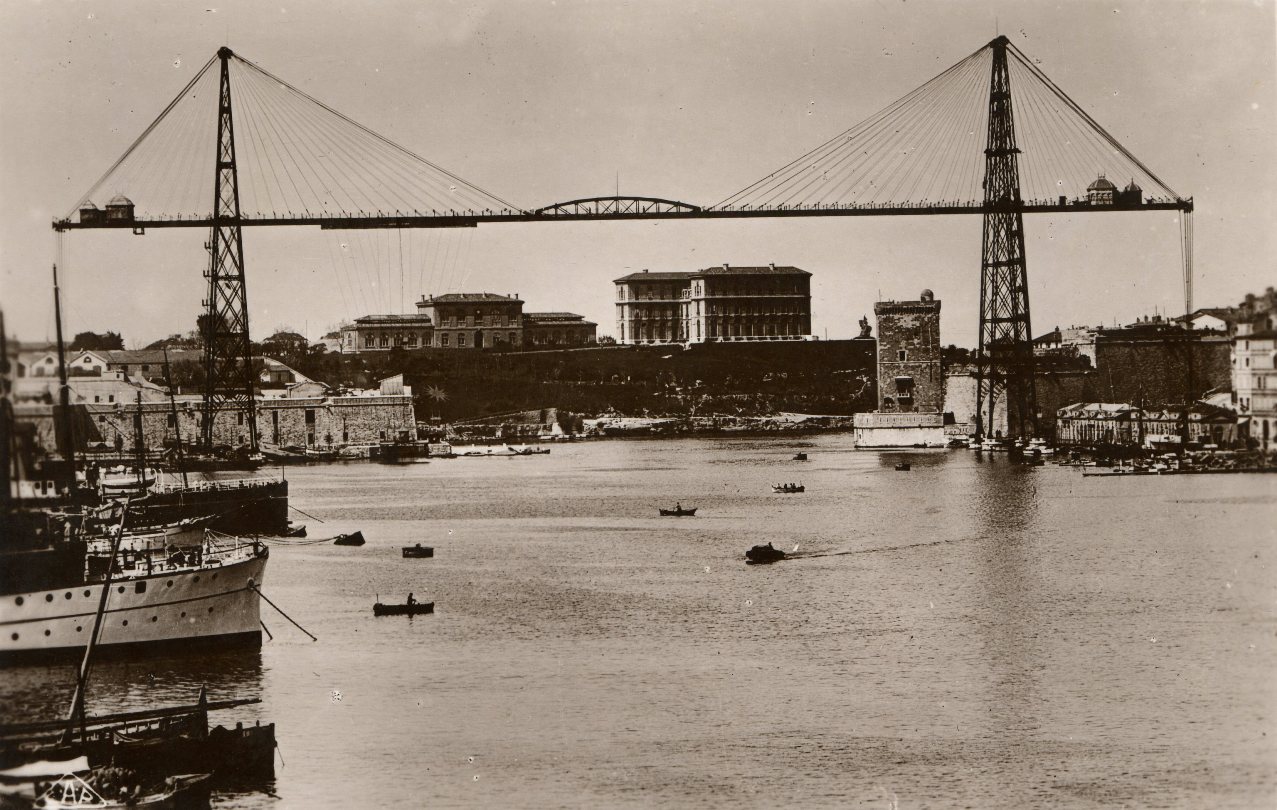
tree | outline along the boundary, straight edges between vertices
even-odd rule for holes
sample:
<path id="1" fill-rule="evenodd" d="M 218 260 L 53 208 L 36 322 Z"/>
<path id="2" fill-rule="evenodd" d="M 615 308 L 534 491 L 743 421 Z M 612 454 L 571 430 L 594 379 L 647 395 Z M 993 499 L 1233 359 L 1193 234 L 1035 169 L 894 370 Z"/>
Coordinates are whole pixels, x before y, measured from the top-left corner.
<path id="1" fill-rule="evenodd" d="M 120 350 L 124 349 L 123 337 L 118 333 L 109 331 L 103 334 L 87 331 L 76 334 L 69 348 L 74 351 L 85 350 Z"/>
<path id="2" fill-rule="evenodd" d="M 608 335 L 602 335 L 597 338 L 597 345 L 602 346 L 613 346 L 617 344 L 616 339 Z"/>

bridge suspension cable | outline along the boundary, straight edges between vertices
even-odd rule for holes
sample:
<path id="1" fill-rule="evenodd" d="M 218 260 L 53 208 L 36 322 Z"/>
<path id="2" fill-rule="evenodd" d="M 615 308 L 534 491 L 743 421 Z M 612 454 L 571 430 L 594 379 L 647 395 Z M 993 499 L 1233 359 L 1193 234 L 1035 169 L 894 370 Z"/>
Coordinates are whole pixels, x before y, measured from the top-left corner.
<path id="1" fill-rule="evenodd" d="M 983 199 L 984 137 L 988 124 L 987 81 L 992 65 L 992 48 L 988 44 L 870 117 L 714 205 L 711 212 L 844 208 L 901 209 L 918 206 L 957 213 L 979 208 Z M 1119 188 L 1127 185 L 1130 199 L 1172 208 L 1186 202 L 1038 68 L 1034 61 L 1009 42 L 1007 63 L 1019 145 L 1022 200 L 1030 208 L 1086 206 L 1088 186 L 1102 176 Z"/>
<path id="2" fill-rule="evenodd" d="M 517 206 L 366 127 L 245 58 L 232 54 L 228 68 L 234 93 L 242 220 L 355 216 L 449 215 L 520 212 Z M 65 216 L 71 221 L 89 201 L 101 206 L 103 196 L 124 195 L 133 205 L 134 217 L 142 222 L 207 221 L 212 215 L 207 191 L 213 184 L 216 142 L 208 133 L 216 129 L 218 72 L 210 69 L 218 58 L 211 58 Z"/>

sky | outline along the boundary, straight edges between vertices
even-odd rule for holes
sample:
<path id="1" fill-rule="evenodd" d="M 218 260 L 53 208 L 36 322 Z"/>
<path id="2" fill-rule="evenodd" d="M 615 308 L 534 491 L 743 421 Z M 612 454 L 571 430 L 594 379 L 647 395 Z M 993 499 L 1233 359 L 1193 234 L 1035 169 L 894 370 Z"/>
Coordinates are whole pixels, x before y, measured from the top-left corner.
<path id="1" fill-rule="evenodd" d="M 60 259 L 67 332 L 119 330 L 130 347 L 193 328 L 205 294 L 206 231 L 70 231 L 59 244 L 49 223 L 69 210 L 222 44 L 379 133 L 522 208 L 617 192 L 713 205 L 884 107 L 1002 33 L 1177 193 L 1195 198 L 1195 306 L 1228 306 L 1277 282 L 1273 261 L 1277 244 L 1277 19 L 1273 2 L 1159 0 L 1155 2 L 863 0 L 401 2 L 341 2 L 7 0 L 0 11 L 0 302 L 9 332 L 33 341 L 53 337 L 50 265 Z M 245 229 L 244 250 L 253 338 L 260 340 L 284 325 L 314 338 L 364 313 L 405 312 L 419 295 L 467 290 L 519 294 L 529 311 L 573 311 L 599 323 L 599 334 L 615 334 L 613 279 L 639 269 L 686 271 L 723 263 L 795 265 L 813 273 L 813 332 L 822 337 L 849 338 L 877 299 L 911 299 L 929 287 L 943 303 L 942 341 L 974 346 L 978 323 L 980 240 L 979 216 L 500 224 L 444 231 L 334 232 L 313 227 Z M 1026 251 L 1035 334 L 1062 325 L 1128 322 L 1144 314 L 1183 312 L 1180 225 L 1177 212 L 1026 216 Z"/>

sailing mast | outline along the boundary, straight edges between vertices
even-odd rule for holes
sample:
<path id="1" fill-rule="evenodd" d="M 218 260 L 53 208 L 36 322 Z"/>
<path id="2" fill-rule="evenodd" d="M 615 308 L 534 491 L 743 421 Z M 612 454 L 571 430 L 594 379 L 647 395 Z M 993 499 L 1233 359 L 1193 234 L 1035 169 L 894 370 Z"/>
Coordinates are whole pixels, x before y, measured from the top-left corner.
<path id="1" fill-rule="evenodd" d="M 170 366 L 166 344 L 163 348 L 164 356 L 164 366 L 165 384 L 168 389 L 171 415 L 173 422 L 176 445 L 176 455 L 178 467 L 182 477 L 183 487 L 189 487 L 187 472 L 184 461 L 181 431 L 170 372 Z"/>
<path id="2" fill-rule="evenodd" d="M 137 458 L 137 476 L 139 489 L 146 489 L 145 473 L 146 469 L 146 452 L 144 436 L 142 406 L 142 393 L 140 387 L 136 394 L 136 409 L 134 417 L 135 447 Z"/>
<path id="3" fill-rule="evenodd" d="M 58 282 L 57 265 L 53 263 L 53 276 L 57 348 L 60 390 L 59 395 L 59 404 L 60 418 L 55 418 L 55 435 L 60 436 L 59 448 L 69 471 L 70 489 L 74 489 L 76 464 L 75 458 L 74 432 L 70 408 L 70 392 L 67 371 L 60 299 L 60 290 Z"/>

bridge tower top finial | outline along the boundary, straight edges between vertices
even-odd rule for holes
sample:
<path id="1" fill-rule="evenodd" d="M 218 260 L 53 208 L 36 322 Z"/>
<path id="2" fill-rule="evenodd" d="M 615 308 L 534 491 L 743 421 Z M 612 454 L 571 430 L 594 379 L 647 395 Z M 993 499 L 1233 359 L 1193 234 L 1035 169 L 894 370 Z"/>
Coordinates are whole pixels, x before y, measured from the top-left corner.
<path id="1" fill-rule="evenodd" d="M 998 36 L 989 43 L 989 47 L 1001 48 L 1005 48 L 1010 42 L 1008 37 L 1004 35 Z"/>
<path id="2" fill-rule="evenodd" d="M 233 51 L 228 46 L 224 46 L 218 49 L 217 56 L 221 59 L 227 59 L 234 56 Z"/>

